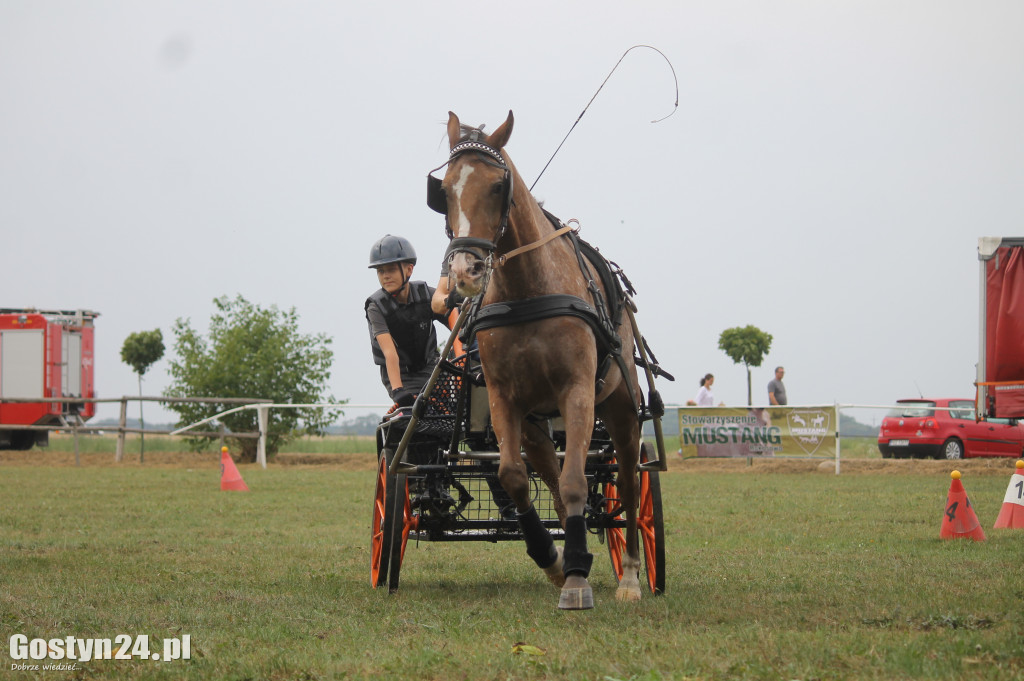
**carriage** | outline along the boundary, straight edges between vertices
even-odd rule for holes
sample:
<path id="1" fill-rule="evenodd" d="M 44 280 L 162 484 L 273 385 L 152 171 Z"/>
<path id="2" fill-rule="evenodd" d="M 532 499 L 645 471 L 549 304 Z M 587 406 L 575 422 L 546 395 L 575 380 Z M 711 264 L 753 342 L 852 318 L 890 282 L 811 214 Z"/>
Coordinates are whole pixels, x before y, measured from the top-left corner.
<path id="1" fill-rule="evenodd" d="M 371 582 L 374 589 L 387 585 L 390 592 L 397 590 L 408 543 L 424 541 L 514 541 L 523 539 L 512 502 L 498 482 L 498 445 L 489 419 L 487 389 L 481 382 L 478 362 L 465 354 L 451 360 L 442 359 L 432 392 L 424 398 L 422 415 L 414 419 L 411 407 L 396 410 L 383 419 L 376 431 L 378 461 L 372 523 Z M 600 419 L 595 421 L 585 469 L 589 494 L 585 513 L 589 532 L 606 545 L 616 579 L 621 579 L 626 525 L 616 483 L 617 464 L 610 439 Z M 647 583 L 651 593 L 662 594 L 665 588 L 665 542 L 659 470 L 641 467 L 638 525 L 644 553 Z M 552 496 L 536 472 L 530 467 L 530 487 L 534 504 L 545 526 L 557 540 L 563 536 Z M 558 418 L 538 423 L 553 441 L 560 457 L 564 455 L 565 433 Z M 402 462 L 394 463 L 404 438 L 406 442 Z M 641 444 L 641 461 L 648 461 L 648 444 Z"/>
<path id="2" fill-rule="evenodd" d="M 527 554 L 560 590 L 558 609 L 579 610 L 595 607 L 588 579 L 594 556 L 586 547 L 591 533 L 607 546 L 618 581 L 615 600 L 631 602 L 642 598 L 641 572 L 653 594 L 663 593 L 665 583 L 664 533 L 658 473 L 667 469 L 660 420 L 665 408 L 654 385 L 654 375 L 672 377 L 661 370 L 636 324 L 633 286 L 619 267 L 577 236 L 578 229 L 548 213 L 530 193 L 504 148 L 515 122 L 511 110 L 505 122 L 489 135 L 480 127 L 464 126 L 452 111 L 447 126 L 450 148 L 444 179 L 427 174 L 427 205 L 444 216 L 450 251 L 448 280 L 465 300 L 431 377 L 410 410 L 400 410 L 383 421 L 377 433 L 379 460 L 373 512 L 371 574 L 372 585 L 396 590 L 408 541 L 523 540 Z M 642 443 L 643 424 L 652 420 L 657 454 Z M 466 353 L 452 349 L 463 324 Z M 646 400 L 639 384 L 639 369 L 643 368 L 649 389 Z"/>

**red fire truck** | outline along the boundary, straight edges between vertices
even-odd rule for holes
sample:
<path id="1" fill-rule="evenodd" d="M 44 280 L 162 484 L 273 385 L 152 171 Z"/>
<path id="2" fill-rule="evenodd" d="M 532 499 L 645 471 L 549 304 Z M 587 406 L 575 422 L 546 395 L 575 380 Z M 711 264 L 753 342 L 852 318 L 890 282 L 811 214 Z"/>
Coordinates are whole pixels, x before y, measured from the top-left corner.
<path id="1" fill-rule="evenodd" d="M 977 412 L 979 416 L 1016 419 L 1024 419 L 1024 237 L 984 237 L 979 239 L 980 281 L 980 318 Z"/>
<path id="2" fill-rule="evenodd" d="M 48 430 L 19 429 L 15 426 L 68 425 L 90 419 L 95 414 L 95 402 L 21 401 L 44 398 L 94 398 L 94 320 L 99 314 L 85 309 L 72 311 L 0 308 L 0 449 L 26 450 L 37 444 L 41 446 L 48 444 Z"/>

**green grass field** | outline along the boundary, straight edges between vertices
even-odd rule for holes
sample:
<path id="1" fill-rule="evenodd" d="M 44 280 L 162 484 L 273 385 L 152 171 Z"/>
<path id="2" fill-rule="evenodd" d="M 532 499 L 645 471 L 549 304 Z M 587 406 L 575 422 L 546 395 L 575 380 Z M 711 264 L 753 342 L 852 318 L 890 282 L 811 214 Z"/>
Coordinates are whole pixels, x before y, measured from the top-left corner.
<path id="1" fill-rule="evenodd" d="M 1012 461 L 967 462 L 963 481 L 989 538 L 982 543 L 938 539 L 951 466 L 943 462 L 882 462 L 876 455 L 859 471 L 854 460 L 839 476 L 819 470 L 815 463 L 675 462 L 663 479 L 668 570 L 667 594 L 626 605 L 614 601 L 614 582 L 605 547 L 592 540 L 596 609 L 584 612 L 558 612 L 557 594 L 524 554 L 522 544 L 426 543 L 408 547 L 398 594 L 369 588 L 369 529 L 374 473 L 333 464 L 240 466 L 251 493 L 221 492 L 215 458 L 153 464 L 30 465 L 0 456 L 3 502 L 0 511 L 0 628 L 3 632 L 5 678 L 316 679 L 993 679 L 1024 679 L 1024 530 L 991 530 L 1012 471 Z M 167 662 L 137 659 L 80 661 L 72 672 L 13 671 L 10 655 L 7 644 L 16 633 L 33 638 L 149 636 L 155 651 L 163 638 L 191 637 L 191 659 Z"/>

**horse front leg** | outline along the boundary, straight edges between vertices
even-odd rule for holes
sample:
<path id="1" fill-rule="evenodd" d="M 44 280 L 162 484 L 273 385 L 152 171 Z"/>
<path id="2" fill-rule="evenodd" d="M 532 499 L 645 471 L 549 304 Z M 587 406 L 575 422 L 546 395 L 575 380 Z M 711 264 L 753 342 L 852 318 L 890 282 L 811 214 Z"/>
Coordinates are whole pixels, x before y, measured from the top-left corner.
<path id="1" fill-rule="evenodd" d="M 594 556 L 587 549 L 587 531 L 584 513 L 588 494 L 588 487 L 585 475 L 586 456 L 589 448 L 594 422 L 593 389 L 590 384 L 569 392 L 560 409 L 566 424 L 566 451 L 559 482 L 559 490 L 566 509 L 564 553 L 563 558 L 565 577 L 565 583 L 560 593 L 559 608 L 573 610 L 594 608 L 593 596 L 588 577 Z"/>
<path id="2" fill-rule="evenodd" d="M 544 526 L 530 499 L 529 473 L 521 454 L 522 417 L 510 412 L 506 405 L 494 404 L 491 413 L 493 427 L 498 439 L 500 460 L 498 475 L 500 483 L 516 505 L 516 517 L 525 542 L 528 554 L 554 585 L 561 587 L 565 580 L 562 567 L 562 553 L 555 545 L 550 533 Z"/>

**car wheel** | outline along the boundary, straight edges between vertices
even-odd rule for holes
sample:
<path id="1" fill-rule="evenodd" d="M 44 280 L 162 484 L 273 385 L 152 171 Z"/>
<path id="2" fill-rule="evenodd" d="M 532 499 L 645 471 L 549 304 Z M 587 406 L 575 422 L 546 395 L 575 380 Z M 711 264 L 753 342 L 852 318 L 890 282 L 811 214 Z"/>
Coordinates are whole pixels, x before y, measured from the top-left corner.
<path id="1" fill-rule="evenodd" d="M 955 438 L 950 438 L 943 444 L 942 453 L 945 459 L 950 460 L 959 460 L 963 459 L 963 445 L 961 441 Z"/>
<path id="2" fill-rule="evenodd" d="M 879 450 L 883 459 L 887 459 L 892 458 L 892 453 L 888 445 L 879 444 L 878 447 Z"/>

